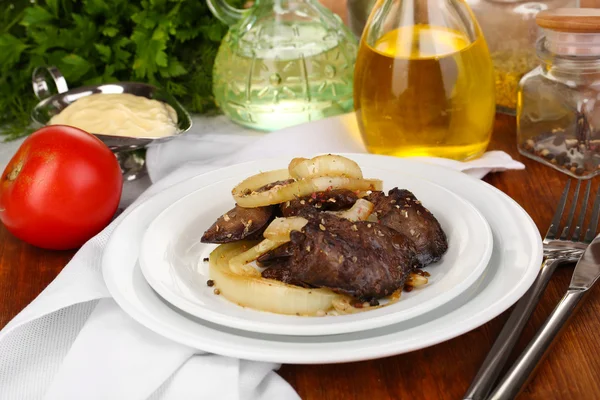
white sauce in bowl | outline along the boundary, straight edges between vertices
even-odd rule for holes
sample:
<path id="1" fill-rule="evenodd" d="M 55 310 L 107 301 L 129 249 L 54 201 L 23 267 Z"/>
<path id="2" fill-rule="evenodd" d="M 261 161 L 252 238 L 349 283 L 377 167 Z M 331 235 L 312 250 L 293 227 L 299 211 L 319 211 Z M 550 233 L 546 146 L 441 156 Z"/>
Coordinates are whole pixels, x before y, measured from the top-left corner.
<path id="1" fill-rule="evenodd" d="M 49 125 L 68 125 L 76 127 L 91 133 L 117 136 L 147 138 L 156 138 L 170 136 L 177 132 L 177 115 L 175 110 L 168 104 L 140 96 L 124 93 L 118 94 L 95 94 L 81 98 L 68 106 L 61 112 L 50 120 Z"/>

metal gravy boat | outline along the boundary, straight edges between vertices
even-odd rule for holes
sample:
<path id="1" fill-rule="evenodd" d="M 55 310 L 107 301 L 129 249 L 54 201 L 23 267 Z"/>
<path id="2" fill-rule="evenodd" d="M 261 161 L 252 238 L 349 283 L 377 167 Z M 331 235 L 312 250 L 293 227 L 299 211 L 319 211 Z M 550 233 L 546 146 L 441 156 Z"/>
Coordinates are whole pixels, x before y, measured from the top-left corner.
<path id="1" fill-rule="evenodd" d="M 123 172 L 127 180 L 133 180 L 144 166 L 144 158 L 137 155 L 132 151 L 144 148 L 151 144 L 164 142 L 172 139 L 191 129 L 192 123 L 191 116 L 175 98 L 163 89 L 148 84 L 136 82 L 120 82 L 86 86 L 73 89 L 69 89 L 66 80 L 58 68 L 51 66 L 35 68 L 32 77 L 33 92 L 40 101 L 34 108 L 31 115 L 33 122 L 40 127 L 47 125 L 52 117 L 58 114 L 69 105 L 79 99 L 93 94 L 102 93 L 112 94 L 127 93 L 160 101 L 169 105 L 176 111 L 178 119 L 176 132 L 168 137 L 154 138 L 115 136 L 91 132 L 110 148 L 118 158 Z M 57 93 L 53 93 L 52 86 L 54 86 Z M 52 83 L 48 82 L 47 77 L 51 78 Z"/>

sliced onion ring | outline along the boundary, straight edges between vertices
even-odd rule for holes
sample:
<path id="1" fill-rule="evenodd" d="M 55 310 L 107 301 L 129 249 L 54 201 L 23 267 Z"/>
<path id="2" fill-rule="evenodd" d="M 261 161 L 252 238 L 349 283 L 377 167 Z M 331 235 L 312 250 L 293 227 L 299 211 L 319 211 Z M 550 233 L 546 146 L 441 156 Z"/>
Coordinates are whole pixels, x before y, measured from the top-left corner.
<path id="1" fill-rule="evenodd" d="M 351 221 L 363 221 L 368 219 L 372 212 L 374 208 L 374 204 L 364 199 L 358 199 L 352 207 L 348 210 L 332 212 L 330 211 L 327 213 L 331 213 L 341 218 L 347 219 Z"/>
<path id="2" fill-rule="evenodd" d="M 289 217 L 287 218 L 277 218 L 271 222 L 264 232 L 263 235 L 266 239 L 270 239 L 276 241 L 282 242 L 286 242 L 290 240 L 290 234 L 292 230 L 300 231 L 309 222 L 305 218 L 299 217 Z"/>
<path id="3" fill-rule="evenodd" d="M 262 255 L 278 247 L 289 240 L 289 237 L 288 240 L 280 241 L 265 239 L 248 250 L 236 255 L 229 260 L 229 268 L 233 274 L 245 276 L 260 276 L 260 272 L 248 264 L 249 263 L 255 260 Z"/>
<path id="4" fill-rule="evenodd" d="M 308 289 L 286 284 L 282 282 L 259 277 L 238 275 L 233 273 L 229 267 L 229 260 L 243 252 L 248 242 L 235 242 L 218 246 L 211 254 L 209 263 L 210 278 L 223 296 L 229 300 L 242 306 L 264 311 L 292 315 L 321 315 L 331 309 L 333 301 L 344 297 L 327 289 Z"/>
<path id="5" fill-rule="evenodd" d="M 414 287 L 416 287 L 424 285 L 428 283 L 428 278 L 424 276 L 412 272 L 407 279 L 405 284 Z"/>
<path id="6" fill-rule="evenodd" d="M 302 179 L 285 185 L 275 187 L 267 191 L 261 192 L 254 191 L 258 188 L 276 180 L 282 180 L 283 173 L 281 170 L 263 174 L 271 174 L 269 182 L 263 183 L 266 179 L 256 176 L 247 179 L 234 188 L 232 192 L 234 199 L 239 206 L 249 208 L 271 205 L 290 201 L 296 198 L 310 195 L 315 192 L 323 192 L 328 190 L 343 189 L 357 191 L 382 190 L 382 180 L 341 177 L 327 177 L 327 176 Z M 279 179 L 271 179 L 276 176 Z"/>
<path id="7" fill-rule="evenodd" d="M 322 176 L 343 176 L 353 178 L 363 178 L 362 171 L 357 163 L 345 157 L 330 154 L 315 157 L 311 159 L 301 158 L 294 158 L 290 163 L 288 167 L 290 176 L 296 179 L 308 178 Z"/>

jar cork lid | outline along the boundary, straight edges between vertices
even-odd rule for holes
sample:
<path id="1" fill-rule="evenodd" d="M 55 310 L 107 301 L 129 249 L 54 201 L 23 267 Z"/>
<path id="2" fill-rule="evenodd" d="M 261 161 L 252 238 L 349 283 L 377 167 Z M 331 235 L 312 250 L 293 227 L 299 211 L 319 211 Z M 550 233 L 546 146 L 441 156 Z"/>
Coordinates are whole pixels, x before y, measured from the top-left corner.
<path id="1" fill-rule="evenodd" d="M 561 8 L 558 9 L 543 11 L 537 14 L 536 19 L 536 23 L 543 28 L 554 31 L 576 33 L 600 33 L 600 9 L 586 8 Z"/>
<path id="2" fill-rule="evenodd" d="M 545 29 L 545 43 L 548 50 L 555 54 L 560 55 L 569 56 L 596 57 L 600 56 L 600 9 L 582 8 L 565 8 L 545 11 L 540 12 L 536 17 L 536 24 Z"/>

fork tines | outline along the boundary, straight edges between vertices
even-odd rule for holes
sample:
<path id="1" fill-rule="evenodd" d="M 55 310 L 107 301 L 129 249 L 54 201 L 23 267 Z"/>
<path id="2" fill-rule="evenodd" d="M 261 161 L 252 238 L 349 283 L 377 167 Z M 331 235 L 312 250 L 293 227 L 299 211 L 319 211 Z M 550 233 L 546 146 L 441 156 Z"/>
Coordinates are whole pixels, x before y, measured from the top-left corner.
<path id="1" fill-rule="evenodd" d="M 563 227 L 559 240 L 580 241 L 586 243 L 590 243 L 595 237 L 600 215 L 600 187 L 598 189 L 592 210 L 592 215 L 583 240 L 581 240 L 581 234 L 586 215 L 587 207 L 591 189 L 591 180 L 588 180 L 582 200 L 578 202 L 580 189 L 582 181 L 578 181 L 572 198 L 571 203 L 564 227 Z M 548 231 L 544 240 L 555 240 L 559 230 L 560 224 L 569 195 L 571 184 L 571 180 L 569 180 L 566 185 L 561 197 L 554 216 Z M 569 236 L 578 205 L 580 209 L 576 225 L 571 235 Z"/>

